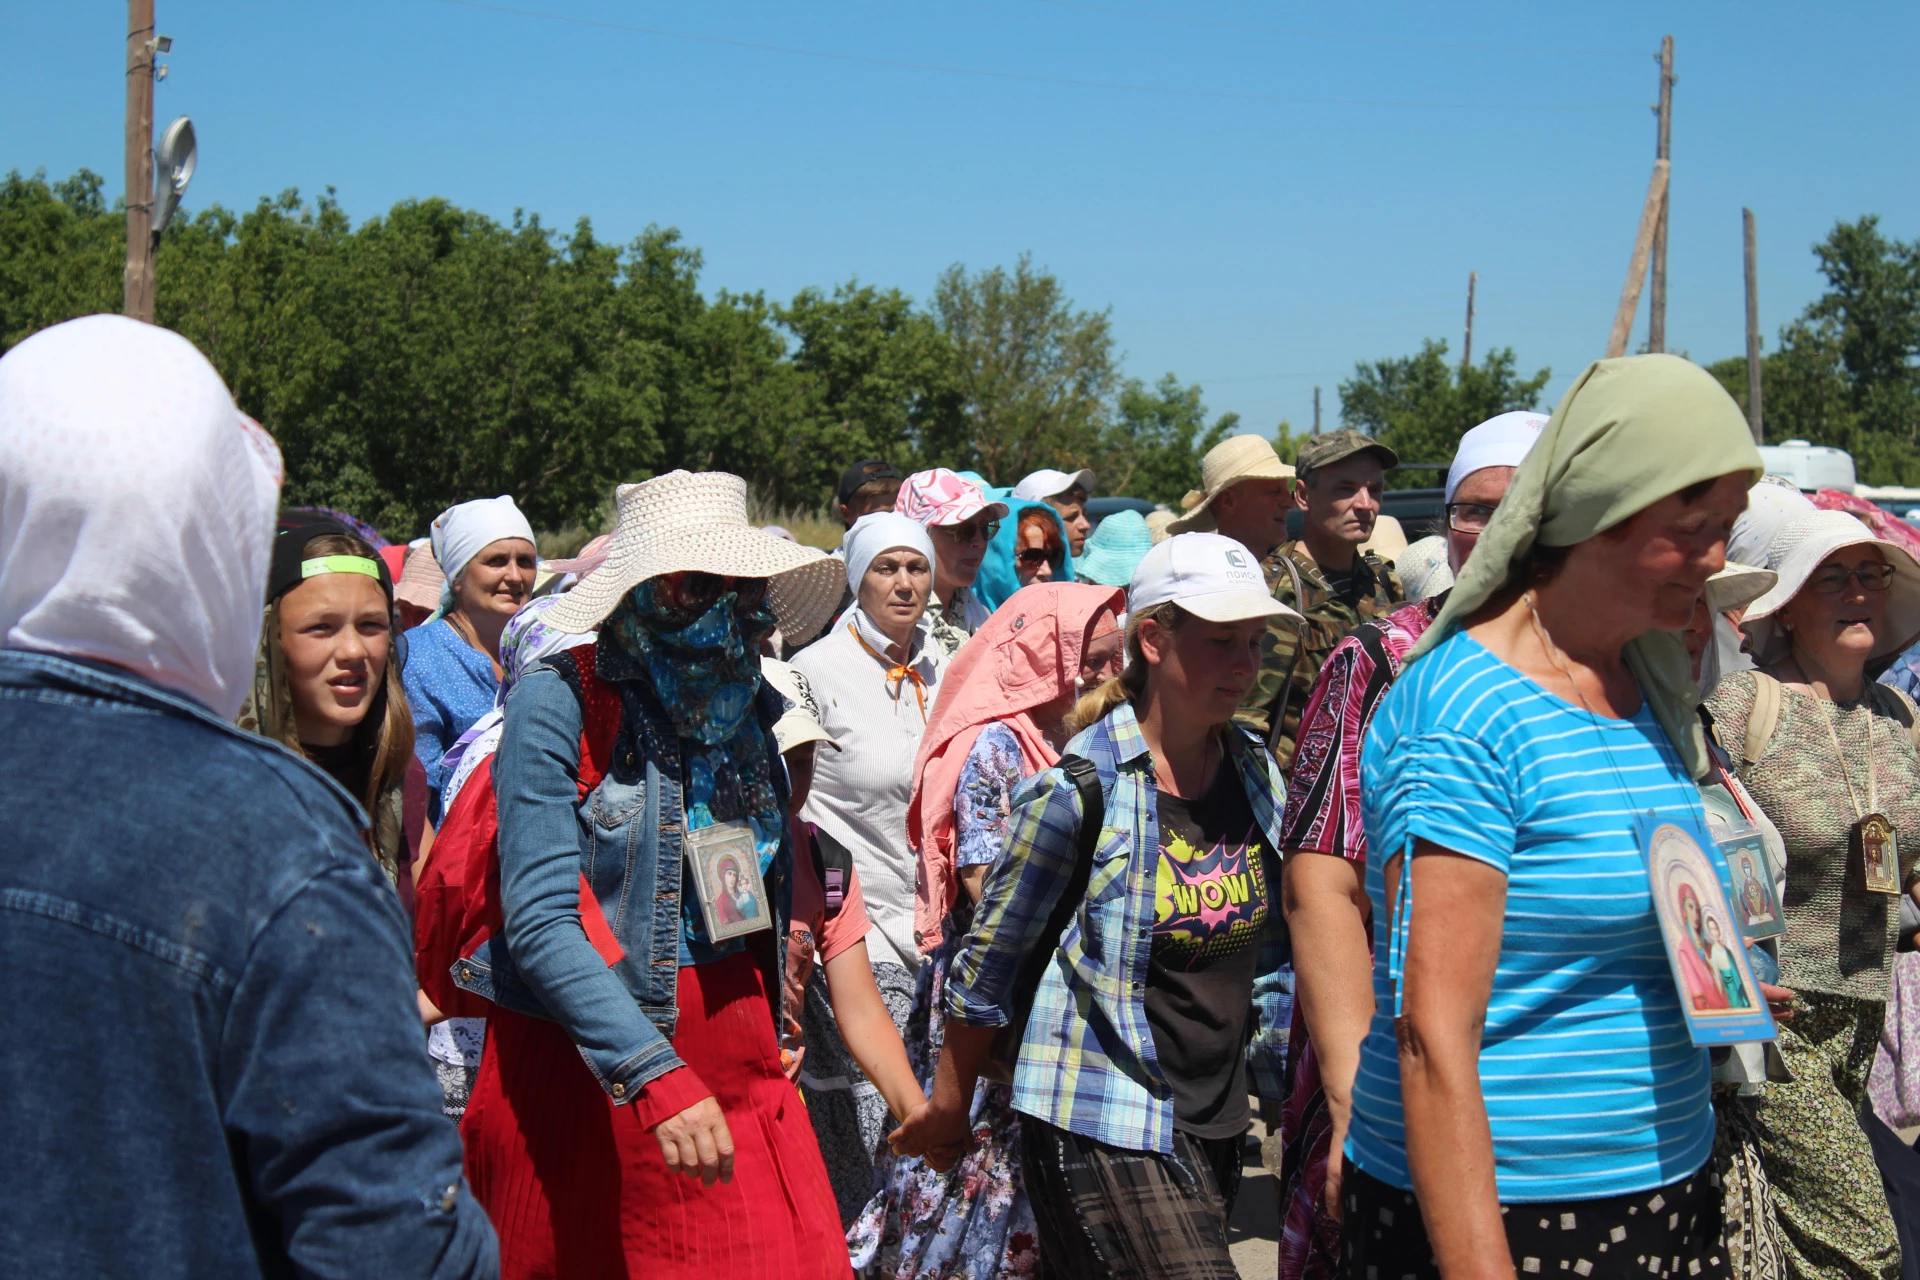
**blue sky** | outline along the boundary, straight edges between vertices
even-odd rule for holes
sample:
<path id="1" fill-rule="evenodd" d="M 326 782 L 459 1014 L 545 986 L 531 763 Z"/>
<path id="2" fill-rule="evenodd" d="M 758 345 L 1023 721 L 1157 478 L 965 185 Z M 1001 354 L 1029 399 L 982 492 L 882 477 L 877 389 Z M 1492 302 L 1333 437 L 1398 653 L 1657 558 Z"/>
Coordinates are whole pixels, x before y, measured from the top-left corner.
<path id="1" fill-rule="evenodd" d="M 1555 3 L 1264 5 L 1233 0 L 980 0 L 652 3 L 605 0 L 332 0 L 327 5 L 158 0 L 159 28 L 176 40 L 155 116 L 193 115 L 203 154 L 187 206 L 249 207 L 261 194 L 331 187 L 356 222 L 406 197 L 439 195 L 506 220 L 521 207 L 564 229 L 584 214 L 602 237 L 627 240 L 650 223 L 676 226 L 707 255 L 703 286 L 791 294 L 856 278 L 926 296 L 947 264 L 1011 264 L 1023 250 L 1057 273 L 1081 307 L 1109 308 L 1130 375 L 1201 381 L 1212 411 L 1238 410 L 1249 429 L 1308 422 L 1316 382 L 1333 421 L 1337 386 L 1358 360 L 1412 353 L 1426 336 L 1459 343 L 1468 271 L 1480 273 L 1476 350 L 1511 344 L 1524 371 L 1552 366 L 1551 398 L 1603 348 L 1654 151 L 1655 49 L 1666 32 L 1677 47 L 1668 346 L 1707 361 L 1742 350 L 1741 206 L 1758 216 L 1763 334 L 1772 336 L 1820 290 L 1810 246 L 1838 219 L 1878 212 L 1892 235 L 1920 237 L 1920 4 Z M 0 79 L 0 166 L 60 176 L 87 165 L 120 192 L 124 7 L 110 1 L 10 0 L 0 10 L 9 73 Z"/>

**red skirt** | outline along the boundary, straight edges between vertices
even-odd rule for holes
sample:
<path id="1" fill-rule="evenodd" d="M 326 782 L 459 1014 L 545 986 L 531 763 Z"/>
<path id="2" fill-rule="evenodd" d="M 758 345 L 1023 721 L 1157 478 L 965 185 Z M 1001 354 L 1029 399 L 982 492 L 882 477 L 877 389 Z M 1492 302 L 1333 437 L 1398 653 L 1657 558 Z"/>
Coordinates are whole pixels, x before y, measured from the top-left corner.
<path id="1" fill-rule="evenodd" d="M 834 1197 L 804 1104 L 781 1070 L 763 976 L 744 952 L 717 963 L 680 968 L 675 1050 L 718 1099 L 736 1147 L 733 1181 L 709 1186 L 667 1169 L 654 1134 L 642 1126 L 642 1102 L 615 1107 L 559 1024 L 502 1010 L 491 1012 L 483 1060 L 462 1125 L 467 1178 L 498 1232 L 504 1280 L 698 1277 L 702 1280 L 805 1277 L 844 1280 L 852 1274 Z"/>

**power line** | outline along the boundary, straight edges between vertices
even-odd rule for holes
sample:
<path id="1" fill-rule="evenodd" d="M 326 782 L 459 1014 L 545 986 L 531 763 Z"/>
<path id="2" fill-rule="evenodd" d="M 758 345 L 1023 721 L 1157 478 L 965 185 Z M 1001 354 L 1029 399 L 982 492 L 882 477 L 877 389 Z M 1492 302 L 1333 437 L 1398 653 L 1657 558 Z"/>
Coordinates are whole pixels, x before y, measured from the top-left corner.
<path id="1" fill-rule="evenodd" d="M 1007 81 L 1218 100 L 1284 104 L 1427 109 L 1502 111 L 1640 111 L 1643 104 L 1504 102 L 1446 102 L 1312 97 L 1102 81 L 926 63 L 737 39 L 525 9 L 477 0 L 437 0 L 441 3 L 470 9 L 673 40 L 898 69 Z"/>
<path id="2" fill-rule="evenodd" d="M 1083 0 L 1032 0 L 1035 4 L 1191 26 L 1346 42 L 1496 52 L 1512 54 L 1566 56 L 1641 57 L 1640 51 L 1532 46 L 1450 41 L 1408 37 L 1361 35 L 1222 20 L 1088 3 Z"/>

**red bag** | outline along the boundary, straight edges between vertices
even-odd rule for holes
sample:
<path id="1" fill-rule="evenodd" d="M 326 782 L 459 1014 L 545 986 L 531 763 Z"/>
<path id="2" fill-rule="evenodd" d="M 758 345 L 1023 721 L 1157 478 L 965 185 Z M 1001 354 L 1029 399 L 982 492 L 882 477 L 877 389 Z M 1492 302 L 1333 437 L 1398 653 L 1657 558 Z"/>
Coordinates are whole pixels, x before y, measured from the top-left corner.
<path id="1" fill-rule="evenodd" d="M 416 976 L 423 993 L 448 1017 L 488 1017 L 492 1003 L 455 985 L 451 969 L 503 929 L 498 852 L 498 820 L 493 774 L 493 757 L 476 768 L 443 818 L 415 891 L 414 941 Z M 617 687 L 597 677 L 591 643 L 566 651 L 578 671 L 583 700 L 583 723 L 577 772 L 578 796 L 583 802 L 606 774 L 620 724 L 621 703 Z M 583 873 L 579 885 L 579 915 L 587 938 L 608 965 L 625 957 Z"/>

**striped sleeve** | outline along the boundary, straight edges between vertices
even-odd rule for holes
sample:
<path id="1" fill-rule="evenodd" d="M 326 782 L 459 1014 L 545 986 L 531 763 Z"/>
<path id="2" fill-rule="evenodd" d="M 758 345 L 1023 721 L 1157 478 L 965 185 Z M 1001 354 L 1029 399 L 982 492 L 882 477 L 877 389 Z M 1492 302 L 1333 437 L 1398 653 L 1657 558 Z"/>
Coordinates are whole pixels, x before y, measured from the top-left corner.
<path id="1" fill-rule="evenodd" d="M 1449 731 L 1430 731 L 1403 745 L 1409 757 L 1392 781 L 1393 790 L 1380 806 L 1403 814 L 1402 841 L 1422 839 L 1505 872 L 1510 870 L 1517 833 L 1517 807 L 1510 788 L 1511 765 L 1498 759 L 1487 743 Z"/>

